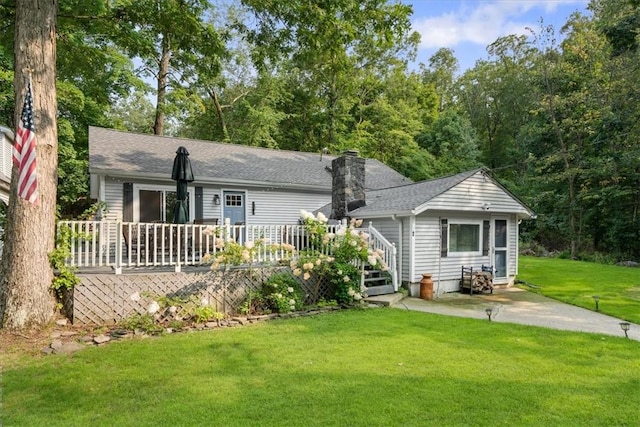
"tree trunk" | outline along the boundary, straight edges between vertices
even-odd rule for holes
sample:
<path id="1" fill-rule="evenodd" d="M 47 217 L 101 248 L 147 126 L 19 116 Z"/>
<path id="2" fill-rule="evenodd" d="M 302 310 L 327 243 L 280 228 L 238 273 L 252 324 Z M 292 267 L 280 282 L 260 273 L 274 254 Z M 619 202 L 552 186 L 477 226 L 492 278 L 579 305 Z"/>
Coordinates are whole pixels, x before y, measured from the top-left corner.
<path id="1" fill-rule="evenodd" d="M 170 59 L 171 55 L 169 38 L 165 34 L 162 41 L 162 52 L 159 64 L 159 69 L 157 85 L 157 97 L 156 114 L 154 128 L 154 135 L 163 135 L 164 131 L 165 110 L 167 85 Z"/>
<path id="2" fill-rule="evenodd" d="M 47 257 L 54 247 L 57 180 L 57 157 L 58 141 L 57 137 L 56 68 L 56 24 L 57 0 L 18 0 L 16 4 L 15 45 L 15 74 L 14 78 L 15 96 L 15 123 L 19 123 L 30 72 L 32 79 L 32 87 L 37 159 L 37 173 L 39 197 L 36 204 L 31 204 L 17 195 L 17 168 L 13 168 L 13 174 L 3 257 L 0 266 L 0 327 L 15 330 L 46 325 L 52 320 L 55 312 L 55 302 L 50 289 L 54 273 Z"/>
<path id="3" fill-rule="evenodd" d="M 210 88 L 209 93 L 213 101 L 223 134 L 223 140 L 226 142 L 230 141 L 222 107 L 218 96 L 216 91 Z"/>

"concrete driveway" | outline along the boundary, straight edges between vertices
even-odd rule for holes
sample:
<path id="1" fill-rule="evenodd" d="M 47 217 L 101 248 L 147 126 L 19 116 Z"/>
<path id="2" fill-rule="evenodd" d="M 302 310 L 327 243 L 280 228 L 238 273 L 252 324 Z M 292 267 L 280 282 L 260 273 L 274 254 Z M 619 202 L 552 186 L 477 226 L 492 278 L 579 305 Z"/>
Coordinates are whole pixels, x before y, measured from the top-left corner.
<path id="1" fill-rule="evenodd" d="M 530 325 L 564 330 L 606 334 L 620 337 L 624 337 L 624 333 L 620 326 L 622 320 L 596 312 L 566 304 L 557 301 L 522 289 L 512 287 L 503 289 L 495 289 L 493 294 L 476 294 L 472 295 L 456 293 L 445 294 L 433 301 L 428 301 L 417 298 L 407 297 L 392 305 L 394 308 L 412 310 L 452 316 L 487 319 L 486 308 L 492 308 L 492 321 Z M 630 339 L 640 341 L 640 325 L 631 324 L 628 333 Z"/>

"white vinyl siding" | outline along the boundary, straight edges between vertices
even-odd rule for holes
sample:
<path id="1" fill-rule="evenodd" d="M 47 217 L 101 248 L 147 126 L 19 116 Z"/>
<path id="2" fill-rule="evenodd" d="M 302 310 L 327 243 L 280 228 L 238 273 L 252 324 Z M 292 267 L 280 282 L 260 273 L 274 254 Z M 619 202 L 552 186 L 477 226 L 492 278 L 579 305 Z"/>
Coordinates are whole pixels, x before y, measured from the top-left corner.
<path id="1" fill-rule="evenodd" d="M 1 200 L 8 204 L 12 167 L 12 149 L 13 147 L 8 137 L 6 137 L 4 133 L 0 132 L 1 143 L 0 150 L 0 178 L 3 182 L 0 186 L 0 200 Z"/>
<path id="2" fill-rule="evenodd" d="M 326 194 L 293 192 L 285 191 L 264 191 L 256 190 L 247 192 L 247 223 L 259 225 L 280 224 L 297 224 L 300 217 L 300 210 L 304 210 L 312 212 L 331 202 L 331 195 L 327 193 Z M 255 205 L 255 214 L 252 214 L 252 209 L 254 203 Z"/>
<path id="3" fill-rule="evenodd" d="M 418 215 L 416 219 L 415 269 L 413 277 L 410 278 L 410 282 L 415 283 L 420 281 L 423 273 L 432 273 L 437 292 L 450 292 L 457 291 L 459 287 L 458 283 L 461 273 L 461 266 L 471 266 L 478 269 L 483 265 L 490 265 L 490 255 L 483 256 L 481 250 L 474 252 L 464 252 L 458 253 L 448 251 L 447 257 L 440 257 L 441 246 L 440 241 L 441 219 L 448 219 L 448 224 L 465 223 L 474 223 L 480 225 L 480 248 L 482 248 L 482 221 L 491 219 L 489 214 L 461 214 L 449 212 L 432 212 Z M 510 249 L 510 268 L 511 266 L 511 254 L 514 250 Z M 508 221 L 510 233 L 512 221 Z"/>
<path id="4" fill-rule="evenodd" d="M 2 144 L 0 152 L 0 175 L 4 175 L 5 177 L 10 179 L 12 170 L 12 145 L 10 140 L 4 134 L 0 132 L 0 136 L 2 139 Z"/>
<path id="5" fill-rule="evenodd" d="M 107 177 L 105 180 L 105 195 L 106 211 L 103 219 L 114 220 L 118 219 L 122 220 L 123 212 L 123 184 L 125 181 Z"/>
<path id="6" fill-rule="evenodd" d="M 491 213 L 499 212 L 503 213 L 528 215 L 526 209 L 501 188 L 488 178 L 484 178 L 481 172 L 478 173 L 469 178 L 440 195 L 435 197 L 423 206 L 430 210 L 445 210 L 450 211 L 454 210 L 459 212 L 484 211 Z"/>
<path id="7" fill-rule="evenodd" d="M 415 250 L 415 264 L 413 277 L 408 278 L 411 283 L 420 282 L 423 273 L 428 273 L 433 274 L 435 279 L 438 273 L 438 260 L 440 256 L 440 219 L 436 216 L 421 215 L 416 217 Z"/>
<path id="8" fill-rule="evenodd" d="M 411 271 L 411 258 L 415 255 L 411 250 L 411 240 L 410 217 L 402 217 L 403 224 L 402 231 L 403 235 L 402 240 L 402 276 L 401 278 L 402 282 L 412 282 Z"/>
<path id="9" fill-rule="evenodd" d="M 508 266 L 507 275 L 511 283 L 518 271 L 518 238 L 519 240 L 518 231 L 518 226 L 517 222 L 518 220 L 515 215 L 512 215 L 507 222 L 508 256 Z"/>

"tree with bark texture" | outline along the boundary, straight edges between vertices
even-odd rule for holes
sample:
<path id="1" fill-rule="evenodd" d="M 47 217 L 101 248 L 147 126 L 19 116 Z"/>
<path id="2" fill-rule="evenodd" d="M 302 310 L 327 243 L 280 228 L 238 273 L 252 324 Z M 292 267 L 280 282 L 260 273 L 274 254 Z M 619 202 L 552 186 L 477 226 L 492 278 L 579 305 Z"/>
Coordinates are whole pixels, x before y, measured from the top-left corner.
<path id="1" fill-rule="evenodd" d="M 57 173 L 57 139 L 56 64 L 56 15 L 58 4 L 56 0 L 18 0 L 15 6 L 15 72 L 14 83 L 16 96 L 15 123 L 19 122 L 28 81 L 31 74 L 36 141 L 39 198 L 35 205 L 17 196 L 17 168 L 13 173 L 7 226 L 2 261 L 0 265 L 0 327 L 15 330 L 48 324 L 54 316 L 55 304 L 50 288 L 53 277 L 53 271 L 47 255 L 54 249 Z"/>

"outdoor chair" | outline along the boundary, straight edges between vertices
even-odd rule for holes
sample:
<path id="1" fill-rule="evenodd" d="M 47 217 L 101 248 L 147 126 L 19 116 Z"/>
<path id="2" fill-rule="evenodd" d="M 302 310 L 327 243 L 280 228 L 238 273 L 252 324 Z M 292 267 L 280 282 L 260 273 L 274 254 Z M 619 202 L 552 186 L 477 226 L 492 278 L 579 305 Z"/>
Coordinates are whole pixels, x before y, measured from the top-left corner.
<path id="1" fill-rule="evenodd" d="M 128 255 L 130 249 L 132 255 L 137 255 L 139 249 L 141 255 L 143 256 L 145 252 L 145 245 L 146 239 L 145 232 L 144 228 L 140 229 L 139 234 L 137 227 L 132 227 L 128 224 L 122 224 L 122 232 L 127 254 Z"/>

